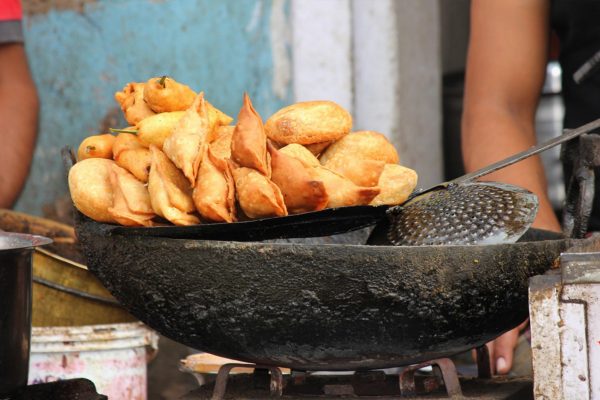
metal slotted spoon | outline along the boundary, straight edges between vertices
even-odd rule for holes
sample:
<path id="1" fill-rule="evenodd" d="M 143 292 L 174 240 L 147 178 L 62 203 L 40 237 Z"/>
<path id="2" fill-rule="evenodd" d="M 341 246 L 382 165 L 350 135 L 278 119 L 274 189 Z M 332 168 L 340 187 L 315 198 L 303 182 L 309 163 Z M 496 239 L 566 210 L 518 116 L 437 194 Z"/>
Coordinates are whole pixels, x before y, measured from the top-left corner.
<path id="1" fill-rule="evenodd" d="M 475 182 L 476 179 L 568 141 L 600 127 L 600 118 L 576 129 L 567 131 L 562 135 L 473 172 L 414 194 L 402 205 L 390 208 L 387 212 L 389 222 L 388 239 L 395 245 L 453 245 L 511 243 L 517 241 L 533 223 L 538 210 L 538 200 L 534 194 L 522 188 L 512 185 L 494 182 Z"/>

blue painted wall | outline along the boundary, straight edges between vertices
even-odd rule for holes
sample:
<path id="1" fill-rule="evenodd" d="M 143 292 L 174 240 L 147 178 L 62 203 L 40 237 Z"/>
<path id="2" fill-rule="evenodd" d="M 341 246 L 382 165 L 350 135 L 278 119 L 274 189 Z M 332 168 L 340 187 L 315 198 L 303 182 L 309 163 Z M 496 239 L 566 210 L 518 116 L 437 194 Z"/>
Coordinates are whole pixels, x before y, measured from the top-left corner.
<path id="1" fill-rule="evenodd" d="M 270 36 L 285 34 L 272 29 L 270 23 L 275 7 L 282 6 L 284 18 L 290 14 L 288 0 L 272 0 L 172 0 L 168 1 L 146 0 L 97 0 L 88 2 L 80 10 L 50 10 L 25 17 L 24 25 L 29 62 L 39 91 L 42 106 L 38 141 L 30 177 L 16 209 L 41 216 L 43 207 L 68 193 L 59 149 L 66 144 L 76 147 L 83 138 L 108 127 L 126 125 L 112 95 L 130 81 L 144 81 L 153 76 L 167 74 L 199 91 L 203 90 L 212 103 L 230 115 L 237 116 L 243 92 L 247 90 L 263 119 L 292 100 L 291 85 L 286 84 L 283 91 L 273 88 L 274 67 L 279 64 L 274 59 Z"/>

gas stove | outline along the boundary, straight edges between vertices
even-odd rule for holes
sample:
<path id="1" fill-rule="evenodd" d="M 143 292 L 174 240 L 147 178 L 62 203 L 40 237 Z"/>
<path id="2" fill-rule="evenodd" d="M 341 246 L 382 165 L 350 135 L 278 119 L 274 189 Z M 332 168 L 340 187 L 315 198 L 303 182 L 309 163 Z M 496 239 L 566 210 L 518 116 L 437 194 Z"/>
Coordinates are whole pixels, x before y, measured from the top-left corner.
<path id="1" fill-rule="evenodd" d="M 287 374 L 283 374 L 280 368 L 243 363 L 230 363 L 221 366 L 216 376 L 209 377 L 205 374 L 196 374 L 203 385 L 198 389 L 182 397 L 181 400 L 271 399 L 275 398 L 288 399 L 299 399 L 322 398 L 331 399 L 346 398 L 387 399 L 420 398 L 427 399 L 486 399 L 490 400 L 511 399 L 533 399 L 533 381 L 527 378 L 491 377 L 487 352 L 485 347 L 478 349 L 478 377 L 463 377 L 459 375 L 453 362 L 447 358 L 434 360 L 413 366 L 393 369 L 350 372 L 302 372 L 293 370 Z M 254 369 L 251 373 L 229 374 L 237 368 Z"/>
<path id="2" fill-rule="evenodd" d="M 533 365 L 535 380 L 534 392 L 536 399 L 570 399 L 587 400 L 600 399 L 600 247 L 584 248 L 561 255 L 561 269 L 552 274 L 534 277 L 530 281 L 530 305 Z"/>
<path id="3" fill-rule="evenodd" d="M 128 237 L 107 234 L 110 227 L 79 217 L 76 229 L 87 257 L 89 268 L 130 311 L 156 329 L 188 346 L 270 365 L 280 365 L 298 370 L 367 369 L 405 365 L 439 357 L 446 357 L 482 345 L 525 319 L 527 315 L 527 277 L 542 274 L 551 267 L 562 252 L 579 243 L 586 244 L 587 240 L 545 238 L 495 246 L 413 246 L 399 247 L 366 245 L 340 246 L 223 242 L 136 236 Z M 223 366 L 214 381 L 187 395 L 182 399 L 256 399 L 278 397 L 288 399 L 313 397 L 336 398 L 363 396 L 370 398 L 400 398 L 410 396 L 434 398 L 526 399 L 534 394 L 532 383 L 526 379 L 492 378 L 488 369 L 481 368 L 477 378 L 460 378 L 448 359 L 436 359 L 429 374 L 423 373 L 424 364 L 412 365 L 390 375 L 377 370 L 343 375 L 293 371 L 287 376 L 278 368 L 253 364 L 253 372 L 229 377 L 236 364 Z M 567 210 L 567 233 L 580 239 L 587 225 L 588 197 L 593 180 L 588 173 L 580 188 L 568 196 L 577 207 Z M 594 378 L 588 370 L 588 375 L 567 373 L 565 382 L 584 381 Z M 542 367 L 551 370 L 555 359 L 547 359 Z M 583 163 L 576 170 L 583 170 L 592 164 Z"/>

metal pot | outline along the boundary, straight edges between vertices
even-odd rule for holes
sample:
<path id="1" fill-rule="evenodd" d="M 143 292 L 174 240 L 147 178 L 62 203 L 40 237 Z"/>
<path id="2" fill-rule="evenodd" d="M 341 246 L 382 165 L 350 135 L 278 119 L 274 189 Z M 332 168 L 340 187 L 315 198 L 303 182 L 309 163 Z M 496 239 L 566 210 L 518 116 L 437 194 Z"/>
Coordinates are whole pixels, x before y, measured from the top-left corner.
<path id="1" fill-rule="evenodd" d="M 123 323 L 137 320 L 126 312 L 86 267 L 72 226 L 36 216 L 0 208 L 0 230 L 46 236 L 53 239 L 53 244 L 35 250 L 33 257 L 32 327 L 49 326 L 76 326 Z"/>
<path id="2" fill-rule="evenodd" d="M 27 384 L 30 343 L 31 321 L 32 255 L 34 247 L 48 244 L 53 241 L 45 237 L 25 234 L 0 232 L 0 395 L 9 393 Z"/>
<path id="3" fill-rule="evenodd" d="M 97 223 L 79 215 L 76 230 L 91 270 L 134 316 L 166 336 L 197 349 L 237 360 L 304 370 L 350 370 L 395 367 L 447 356 L 480 346 L 519 324 L 527 317 L 527 278 L 544 273 L 561 253 L 581 241 L 564 239 L 484 246 L 429 246 L 315 245 L 288 243 L 229 242 L 121 235 L 112 231 L 115 226 Z"/>

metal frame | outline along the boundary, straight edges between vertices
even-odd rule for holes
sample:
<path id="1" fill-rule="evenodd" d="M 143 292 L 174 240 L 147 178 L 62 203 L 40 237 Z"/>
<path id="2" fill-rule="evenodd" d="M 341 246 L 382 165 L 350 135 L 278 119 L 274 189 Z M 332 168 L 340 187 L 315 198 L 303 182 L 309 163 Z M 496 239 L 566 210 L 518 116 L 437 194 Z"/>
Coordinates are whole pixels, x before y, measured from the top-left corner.
<path id="1" fill-rule="evenodd" d="M 277 367 L 236 363 L 230 363 L 220 366 L 215 383 L 214 389 L 211 400 L 223 400 L 225 395 L 228 377 L 232 369 L 237 368 L 255 368 L 255 374 L 257 369 L 268 369 L 271 375 L 270 386 L 270 393 L 272 397 L 281 397 L 283 392 L 283 379 L 281 370 Z"/>
<path id="2" fill-rule="evenodd" d="M 454 399 L 458 399 L 462 398 L 462 390 L 460 386 L 456 369 L 454 364 L 449 358 L 442 358 L 405 368 L 399 376 L 399 383 L 401 395 L 403 397 L 413 397 L 418 395 L 415 382 L 415 374 L 418 370 L 428 366 L 437 367 L 441 372 L 445 387 L 449 398 Z"/>

